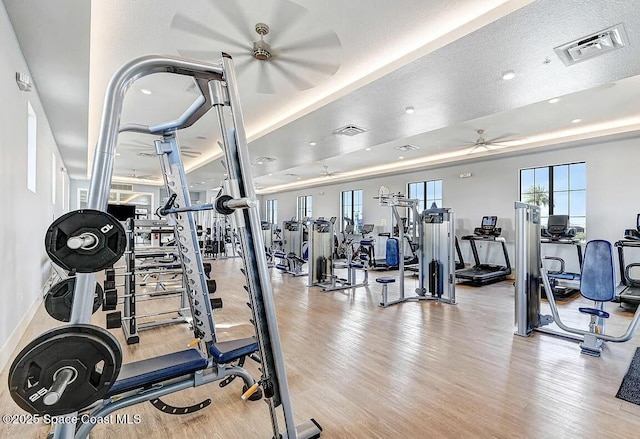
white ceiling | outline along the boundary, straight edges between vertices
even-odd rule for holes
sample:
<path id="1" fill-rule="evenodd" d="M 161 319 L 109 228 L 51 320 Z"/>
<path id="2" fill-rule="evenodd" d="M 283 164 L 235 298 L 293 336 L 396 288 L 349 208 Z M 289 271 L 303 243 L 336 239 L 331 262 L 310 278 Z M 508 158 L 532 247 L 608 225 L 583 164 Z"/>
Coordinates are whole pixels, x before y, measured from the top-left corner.
<path id="1" fill-rule="evenodd" d="M 271 156 L 277 161 L 253 167 L 256 185 L 266 192 L 326 182 L 323 166 L 338 174 L 330 182 L 386 171 L 393 172 L 455 160 L 474 160 L 494 154 L 583 138 L 633 131 L 640 129 L 640 9 L 634 1 L 574 0 L 503 1 L 495 0 L 366 0 L 336 1 L 240 0 L 234 3 L 219 0 L 180 2 L 168 0 L 93 0 L 90 12 L 82 0 L 4 0 L 71 177 L 86 177 L 86 144 L 94 145 L 107 81 L 120 65 L 135 57 L 152 53 L 195 55 L 209 61 L 219 49 L 232 53 L 240 69 L 239 86 L 252 157 Z M 185 78 L 157 75 L 139 80 L 126 97 L 122 122 L 154 123 L 175 118 L 195 99 Z M 630 43 L 628 47 L 567 68 L 552 51 L 554 47 L 623 21 Z M 115 174 L 159 177 L 157 159 L 138 156 L 153 140 L 140 135 L 122 134 L 115 169 Z M 189 169 L 220 156 L 212 113 L 179 136 L 191 153 L 184 159 Z M 264 39 L 281 52 L 277 63 L 296 56 L 301 62 L 281 64 L 288 77 L 269 61 L 261 62 L 246 56 L 236 42 L 250 43 L 255 22 L 266 22 L 273 29 Z M 189 173 L 196 186 L 204 190 L 218 185 L 225 172 L 217 159 Z M 485 138 L 506 137 L 505 148 L 467 153 L 480 128 L 486 129 Z M 332 130 L 352 123 L 370 130 L 356 137 L 336 136 Z M 327 48 L 295 50 L 295 45 L 320 35 Z M 315 86 L 302 92 L 292 85 L 291 73 Z M 392 147 L 409 143 L 421 148 L 402 154 Z M 501 77 L 506 70 L 514 70 L 516 78 L 505 82 Z M 264 94 L 266 74 L 275 93 Z M 321 64 L 323 72 L 314 72 L 304 66 Z M 556 105 L 545 102 L 556 95 L 563 97 Z M 325 64 L 340 66 L 333 76 Z M 413 115 L 403 112 L 408 105 L 415 108 Z M 142 87 L 152 91 L 151 96 L 140 93 Z M 622 120 L 614 127 L 601 123 Z M 91 54 L 89 58 L 89 26 L 91 30 Z M 579 125 L 570 121 L 581 117 Z"/>

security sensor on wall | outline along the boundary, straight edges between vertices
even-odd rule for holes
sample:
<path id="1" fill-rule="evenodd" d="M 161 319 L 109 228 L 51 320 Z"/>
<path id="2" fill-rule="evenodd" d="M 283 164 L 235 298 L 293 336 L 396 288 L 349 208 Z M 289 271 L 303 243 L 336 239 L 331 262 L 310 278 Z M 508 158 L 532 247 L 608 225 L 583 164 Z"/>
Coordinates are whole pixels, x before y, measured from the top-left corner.
<path id="1" fill-rule="evenodd" d="M 16 82 L 20 90 L 28 92 L 32 90 L 32 85 L 31 78 L 26 74 L 18 72 L 16 72 Z"/>

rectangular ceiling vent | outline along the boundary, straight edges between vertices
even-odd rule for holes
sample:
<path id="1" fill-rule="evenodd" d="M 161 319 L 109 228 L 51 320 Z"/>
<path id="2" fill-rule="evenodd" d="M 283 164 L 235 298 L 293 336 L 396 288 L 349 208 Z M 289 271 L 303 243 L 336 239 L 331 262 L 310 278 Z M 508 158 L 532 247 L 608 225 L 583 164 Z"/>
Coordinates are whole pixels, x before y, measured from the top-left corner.
<path id="1" fill-rule="evenodd" d="M 409 144 L 405 144 L 407 145 L 403 145 L 394 147 L 396 150 L 404 152 L 416 150 L 420 149 L 420 147 L 415 145 Z"/>
<path id="2" fill-rule="evenodd" d="M 623 24 L 621 23 L 617 25 L 606 29 L 555 48 L 554 50 L 563 63 L 568 66 L 581 62 L 618 49 L 624 47 L 628 44 L 628 39 Z"/>
<path id="3" fill-rule="evenodd" d="M 150 158 L 157 158 L 157 154 L 155 153 L 142 152 L 138 152 L 137 155 L 141 157 Z"/>
<path id="4" fill-rule="evenodd" d="M 354 125 L 346 125 L 346 126 L 336 129 L 333 133 L 337 135 L 355 136 L 356 135 L 361 134 L 368 131 L 366 128 L 364 128 Z"/>
<path id="5" fill-rule="evenodd" d="M 133 191 L 133 185 L 129 184 L 122 184 L 115 183 L 111 184 L 111 189 L 116 190 Z"/>
<path id="6" fill-rule="evenodd" d="M 262 156 L 255 159 L 255 162 L 262 163 L 269 163 L 274 162 L 278 159 L 272 157 Z"/>

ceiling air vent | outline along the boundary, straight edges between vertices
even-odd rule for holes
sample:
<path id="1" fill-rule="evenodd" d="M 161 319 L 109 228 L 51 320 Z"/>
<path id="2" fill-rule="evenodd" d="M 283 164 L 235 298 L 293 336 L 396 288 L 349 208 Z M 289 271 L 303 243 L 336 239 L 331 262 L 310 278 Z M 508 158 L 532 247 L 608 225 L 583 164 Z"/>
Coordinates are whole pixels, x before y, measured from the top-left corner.
<path id="1" fill-rule="evenodd" d="M 121 184 L 113 183 L 115 184 L 111 184 L 111 189 L 116 190 L 133 191 L 133 185 L 129 184 Z"/>
<path id="2" fill-rule="evenodd" d="M 627 45 L 628 41 L 624 27 L 622 23 L 606 29 L 555 48 L 554 50 L 561 60 L 568 66 L 593 58 L 605 53 L 618 49 Z"/>
<path id="3" fill-rule="evenodd" d="M 354 136 L 368 131 L 367 129 L 354 125 L 347 125 L 345 126 L 337 129 L 332 133 L 339 135 Z"/>
<path id="4" fill-rule="evenodd" d="M 150 158 L 157 158 L 157 154 L 156 153 L 138 152 L 137 155 L 141 157 Z"/>
<path id="5" fill-rule="evenodd" d="M 409 144 L 405 144 L 407 145 L 403 145 L 394 147 L 396 150 L 404 152 L 421 149 L 420 148 L 420 147 L 415 145 Z"/>
<path id="6" fill-rule="evenodd" d="M 263 156 L 255 159 L 255 162 L 260 163 L 269 163 L 274 162 L 278 159 L 271 157 Z"/>
<path id="7" fill-rule="evenodd" d="M 292 176 L 297 177 L 298 175 L 299 174 L 291 173 L 287 173 L 284 175 L 288 176 Z"/>

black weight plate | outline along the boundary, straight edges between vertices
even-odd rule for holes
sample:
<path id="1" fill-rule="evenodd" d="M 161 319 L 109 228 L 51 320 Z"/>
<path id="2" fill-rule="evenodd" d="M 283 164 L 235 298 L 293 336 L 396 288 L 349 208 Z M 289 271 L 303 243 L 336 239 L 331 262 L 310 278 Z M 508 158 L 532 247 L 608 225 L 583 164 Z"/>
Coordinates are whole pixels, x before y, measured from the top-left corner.
<path id="1" fill-rule="evenodd" d="M 71 277 L 57 283 L 49 290 L 44 299 L 45 308 L 49 315 L 55 319 L 64 322 L 69 322 L 73 303 L 75 284 L 75 277 Z M 96 283 L 96 288 L 94 294 L 94 301 L 92 309 L 93 314 L 102 306 L 103 298 L 103 290 L 100 284 Z"/>
<path id="2" fill-rule="evenodd" d="M 9 388 L 11 396 L 22 409 L 33 414 L 57 416 L 79 411 L 103 398 L 117 378 L 122 362 L 122 352 L 117 339 L 107 331 L 96 326 L 84 324 L 63 326 L 46 332 L 26 346 L 18 355 L 9 369 Z M 73 367 L 77 372 L 77 377 L 68 386 L 56 404 L 49 406 L 45 405 L 42 398 L 53 383 L 53 374 L 62 367 Z"/>
<path id="3" fill-rule="evenodd" d="M 80 273 L 90 273 L 100 271 L 109 267 L 116 263 L 125 251 L 126 243 L 126 236 L 124 228 L 117 219 L 108 213 L 96 210 L 86 209 L 69 212 L 55 220 L 47 231 L 45 239 L 45 248 L 51 260 L 67 270 L 74 270 Z M 98 243 L 90 249 L 72 249 L 67 246 L 67 240 L 72 237 L 78 236 L 84 233 L 90 233 L 98 238 Z"/>

